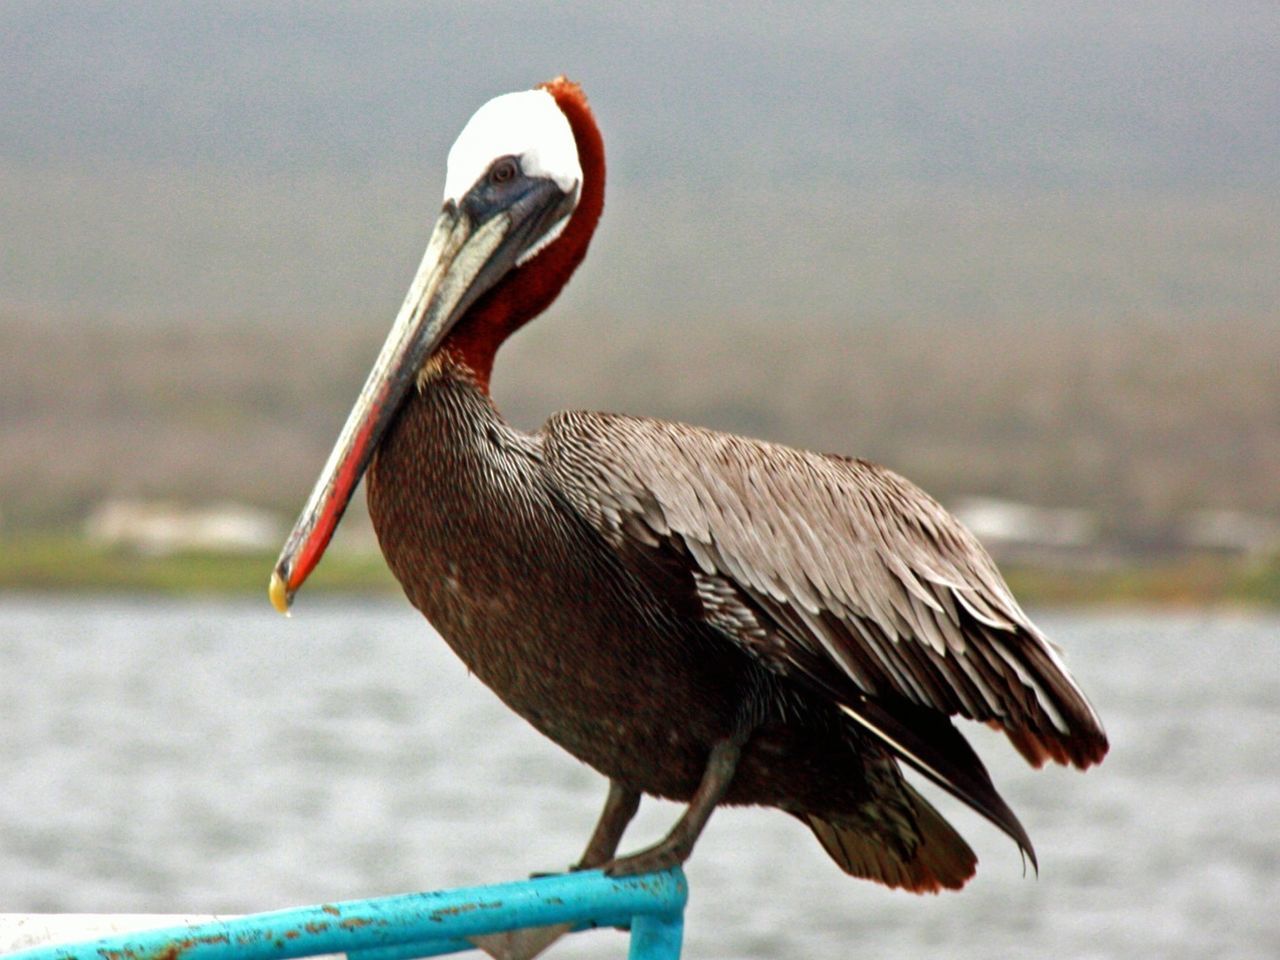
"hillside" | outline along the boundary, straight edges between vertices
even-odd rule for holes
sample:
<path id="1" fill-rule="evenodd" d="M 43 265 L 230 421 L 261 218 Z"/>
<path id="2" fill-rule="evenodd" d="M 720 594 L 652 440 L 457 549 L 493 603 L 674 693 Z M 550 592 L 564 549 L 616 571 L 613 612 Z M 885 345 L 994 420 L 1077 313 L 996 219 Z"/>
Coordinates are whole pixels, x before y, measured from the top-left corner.
<path id="1" fill-rule="evenodd" d="M 678 325 L 616 323 L 574 315 L 545 318 L 519 335 L 501 356 L 495 379 L 498 398 L 511 420 L 531 429 L 555 408 L 578 406 L 675 418 L 809 447 L 870 457 L 905 473 L 945 500 L 976 493 L 1097 511 L 1108 541 L 1157 549 L 1191 510 L 1215 506 L 1280 518 L 1280 325 L 1267 321 L 1206 324 L 933 324 L 795 326 L 682 318 Z M 93 503 L 110 496 L 162 497 L 194 502 L 226 498 L 260 504 L 290 515 L 300 506 L 382 339 L 381 324 L 111 326 L 9 317 L 0 322 L 0 510 L 7 532 L 75 528 Z"/>

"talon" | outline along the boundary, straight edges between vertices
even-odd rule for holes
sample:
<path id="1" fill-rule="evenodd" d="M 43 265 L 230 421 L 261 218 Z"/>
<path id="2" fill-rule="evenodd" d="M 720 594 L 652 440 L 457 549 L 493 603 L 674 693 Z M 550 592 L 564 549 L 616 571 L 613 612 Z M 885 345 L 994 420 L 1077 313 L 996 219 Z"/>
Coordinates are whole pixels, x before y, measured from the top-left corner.
<path id="1" fill-rule="evenodd" d="M 575 865 L 570 865 L 566 870 L 560 871 L 536 871 L 529 874 L 530 880 L 535 880 L 549 877 L 560 876 L 576 871 L 581 868 Z"/>
<path id="2" fill-rule="evenodd" d="M 618 877 L 665 871 L 684 862 L 688 855 L 682 855 L 681 850 L 674 848 L 665 848 L 661 846 L 653 848 L 632 855 L 611 860 L 602 869 L 607 876 Z"/>

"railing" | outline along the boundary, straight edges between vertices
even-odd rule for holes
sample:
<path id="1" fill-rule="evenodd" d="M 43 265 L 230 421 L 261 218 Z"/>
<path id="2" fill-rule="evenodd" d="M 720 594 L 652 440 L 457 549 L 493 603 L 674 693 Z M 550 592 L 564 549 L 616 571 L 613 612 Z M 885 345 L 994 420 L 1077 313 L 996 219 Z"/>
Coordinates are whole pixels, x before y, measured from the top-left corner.
<path id="1" fill-rule="evenodd" d="M 526 881 L 328 904 L 128 932 L 76 943 L 48 944 L 5 955 L 5 960 L 273 960 L 343 953 L 353 960 L 401 960 L 460 952 L 481 946 L 497 957 L 528 955 L 531 945 L 552 940 L 566 931 L 601 927 L 630 929 L 629 960 L 676 960 L 680 955 L 687 884 L 682 871 L 678 868 L 658 873 L 612 879 L 597 871 L 548 876 Z M 11 932 L 0 951 L 33 943 L 32 927 L 43 924 L 35 939 L 59 938 L 54 916 L 36 918 L 7 915 L 0 920 Z M 15 924 L 26 930 L 26 939 L 11 935 Z"/>

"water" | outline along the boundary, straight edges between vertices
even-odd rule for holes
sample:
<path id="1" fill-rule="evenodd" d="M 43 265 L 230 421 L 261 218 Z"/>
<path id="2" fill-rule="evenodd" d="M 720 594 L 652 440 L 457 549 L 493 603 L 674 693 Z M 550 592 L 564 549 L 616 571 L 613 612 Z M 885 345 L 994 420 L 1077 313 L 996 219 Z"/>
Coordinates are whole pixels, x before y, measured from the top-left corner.
<path id="1" fill-rule="evenodd" d="M 107 600 L 68 601 L 0 597 L 0 911 L 238 912 L 514 878 L 567 864 L 580 852 L 603 799 L 604 782 L 509 714 L 402 602 L 328 604 L 303 596 L 297 616 L 286 622 L 262 603 Z M 690 958 L 852 957 L 1275 957 L 1280 953 L 1280 618 L 1272 615 L 1111 613 L 1043 615 L 1107 723 L 1114 749 L 1104 766 L 1085 775 L 1063 770 L 1029 771 L 1002 739 L 976 728 L 972 736 L 1037 845 L 1043 873 L 1025 877 L 1012 843 L 952 802 L 939 801 L 982 858 L 978 875 L 962 893 L 920 898 L 846 878 L 793 818 L 765 810 L 718 810 L 687 869 L 692 890 L 685 955 Z M 623 848 L 659 838 L 679 812 L 674 805 L 647 801 Z M 621 956 L 618 935 L 600 931 L 559 944 L 551 957 Z"/>

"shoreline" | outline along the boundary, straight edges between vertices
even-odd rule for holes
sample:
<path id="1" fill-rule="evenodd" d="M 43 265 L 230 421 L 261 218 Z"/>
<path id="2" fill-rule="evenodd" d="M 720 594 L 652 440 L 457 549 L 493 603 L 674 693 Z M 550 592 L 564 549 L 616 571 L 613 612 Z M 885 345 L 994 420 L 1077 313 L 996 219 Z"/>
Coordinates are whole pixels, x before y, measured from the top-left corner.
<path id="1" fill-rule="evenodd" d="M 55 594 L 78 593 L 146 593 L 176 596 L 186 595 L 261 596 L 265 603 L 267 584 L 275 559 L 274 552 L 230 553 L 185 552 L 153 557 L 122 549 L 99 546 L 74 536 L 32 535 L 0 540 L 0 591 Z M 1011 562 L 999 564 L 1013 593 L 1022 605 L 1059 607 L 1113 605 L 1172 607 L 1234 606 L 1280 608 L 1280 558 L 1195 557 L 1116 563 L 1097 570 Z M 396 596 L 401 592 L 379 553 L 331 550 L 309 581 L 310 594 Z"/>

